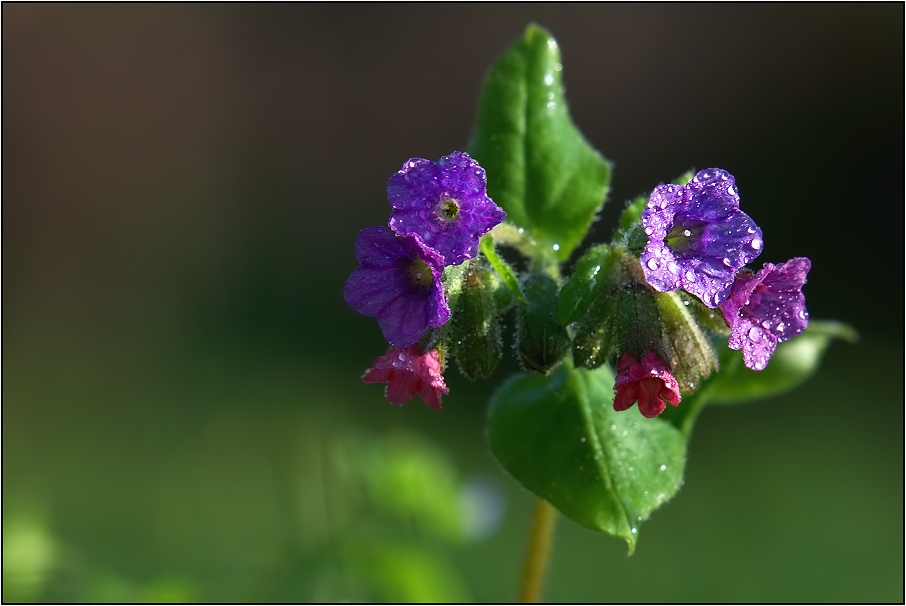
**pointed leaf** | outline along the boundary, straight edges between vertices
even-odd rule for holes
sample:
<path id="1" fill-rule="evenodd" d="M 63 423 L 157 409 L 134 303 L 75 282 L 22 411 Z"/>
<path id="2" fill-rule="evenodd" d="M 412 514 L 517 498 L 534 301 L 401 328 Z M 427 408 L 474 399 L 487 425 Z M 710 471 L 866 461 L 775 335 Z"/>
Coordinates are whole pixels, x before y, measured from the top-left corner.
<path id="1" fill-rule="evenodd" d="M 722 372 L 712 395 L 713 403 L 741 403 L 776 396 L 787 392 L 800 385 L 816 372 L 832 339 L 842 339 L 852 343 L 858 339 L 858 335 L 852 327 L 840 322 L 811 320 L 807 330 L 800 335 L 779 344 L 773 356 L 765 369 L 761 371 L 752 370 L 739 363 L 735 364 L 732 372 Z M 741 359 L 742 355 L 740 351 L 726 349 L 721 356 L 722 360 L 735 356 Z"/>
<path id="2" fill-rule="evenodd" d="M 508 213 L 508 220 L 529 231 L 535 239 L 554 249 L 559 260 L 565 260 L 585 235 L 595 215 L 603 204 L 609 187 L 611 166 L 584 138 L 572 122 L 566 104 L 562 82 L 562 66 L 558 45 L 548 32 L 536 25 L 530 25 L 523 36 L 492 67 L 486 79 L 479 107 L 479 112 L 470 152 L 487 171 L 489 195 Z"/>
<path id="3" fill-rule="evenodd" d="M 674 495 L 681 484 L 686 450 L 684 436 L 673 425 L 660 419 L 644 419 L 636 409 L 617 413 L 612 409 L 614 375 L 607 365 L 593 371 L 572 368 L 565 362 L 548 375 L 521 373 L 508 380 L 493 396 L 489 414 L 488 437 L 492 451 L 505 468 L 527 489 L 547 500 L 568 517 L 590 529 L 607 532 L 626 540 L 631 552 L 635 546 L 639 524 L 655 509 Z"/>

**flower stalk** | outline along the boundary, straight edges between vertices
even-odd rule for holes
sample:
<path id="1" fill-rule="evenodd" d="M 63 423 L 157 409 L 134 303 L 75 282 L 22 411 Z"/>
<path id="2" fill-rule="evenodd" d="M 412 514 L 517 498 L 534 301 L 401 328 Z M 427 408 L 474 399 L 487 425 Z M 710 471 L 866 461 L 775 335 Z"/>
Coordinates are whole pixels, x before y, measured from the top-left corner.
<path id="1" fill-rule="evenodd" d="M 540 603 L 553 542 L 557 511 L 550 503 L 539 497 L 536 501 L 529 533 L 529 538 L 517 600 L 518 603 Z"/>

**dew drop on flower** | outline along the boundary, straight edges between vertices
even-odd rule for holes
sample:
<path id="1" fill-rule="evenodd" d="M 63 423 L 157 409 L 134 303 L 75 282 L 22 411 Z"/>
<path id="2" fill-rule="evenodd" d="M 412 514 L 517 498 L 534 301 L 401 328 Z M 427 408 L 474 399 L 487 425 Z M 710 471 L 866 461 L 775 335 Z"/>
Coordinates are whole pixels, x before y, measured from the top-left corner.
<path id="1" fill-rule="evenodd" d="M 762 240 L 758 238 L 754 238 L 751 243 L 751 247 L 756 250 L 760 250 L 762 246 Z"/>
<path id="2" fill-rule="evenodd" d="M 658 268 L 658 264 L 656 260 L 652 258 L 647 261 L 647 265 L 650 270 L 655 270 Z"/>

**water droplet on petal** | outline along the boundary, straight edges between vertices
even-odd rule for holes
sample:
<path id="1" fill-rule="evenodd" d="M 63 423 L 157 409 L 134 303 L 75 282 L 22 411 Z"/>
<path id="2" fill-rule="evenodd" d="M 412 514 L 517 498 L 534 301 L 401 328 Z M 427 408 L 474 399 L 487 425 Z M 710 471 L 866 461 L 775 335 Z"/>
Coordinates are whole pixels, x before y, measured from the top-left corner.
<path id="1" fill-rule="evenodd" d="M 654 230 L 650 227 L 646 227 L 644 230 L 645 234 L 647 235 L 651 235 L 653 231 Z"/>
<path id="2" fill-rule="evenodd" d="M 676 274 L 678 270 L 677 266 L 674 262 L 670 261 L 667 266 L 668 270 L 672 273 Z"/>
<path id="3" fill-rule="evenodd" d="M 761 336 L 759 330 L 753 327 L 749 330 L 748 335 L 749 339 L 753 342 L 758 342 L 761 340 Z"/>
<path id="4" fill-rule="evenodd" d="M 798 315 L 801 319 L 805 319 L 807 316 L 806 312 L 804 310 L 800 310 L 798 313 Z"/>
<path id="5" fill-rule="evenodd" d="M 751 242 L 751 247 L 756 250 L 760 250 L 762 246 L 762 240 L 758 238 L 754 238 Z"/>
<path id="6" fill-rule="evenodd" d="M 692 236 L 692 232 L 690 230 L 686 229 L 682 232 L 685 237 L 690 237 Z"/>
<path id="7" fill-rule="evenodd" d="M 690 270 L 686 272 L 685 276 L 686 280 L 690 282 L 694 281 L 695 275 L 693 271 Z"/>
<path id="8" fill-rule="evenodd" d="M 734 186 L 729 186 L 727 192 L 732 196 L 734 196 L 736 193 L 733 187 Z"/>
<path id="9" fill-rule="evenodd" d="M 650 258 L 646 263 L 647 267 L 651 270 L 655 270 L 658 268 L 658 264 L 656 260 L 654 258 Z"/>

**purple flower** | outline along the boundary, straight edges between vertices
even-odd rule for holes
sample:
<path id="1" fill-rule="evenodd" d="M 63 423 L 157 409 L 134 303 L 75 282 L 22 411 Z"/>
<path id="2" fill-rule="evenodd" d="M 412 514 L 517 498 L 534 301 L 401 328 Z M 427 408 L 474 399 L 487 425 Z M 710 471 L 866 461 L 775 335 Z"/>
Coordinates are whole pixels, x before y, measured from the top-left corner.
<path id="1" fill-rule="evenodd" d="M 744 268 L 738 273 L 729 296 L 721 309 L 731 328 L 729 347 L 736 350 L 743 349 L 744 365 L 754 370 L 764 370 L 778 343 L 804 332 L 808 324 L 808 314 L 801 290 L 810 267 L 810 259 L 798 257 L 778 265 L 765 263 L 764 268 L 756 273 Z"/>
<path id="2" fill-rule="evenodd" d="M 389 221 L 390 226 L 398 235 L 415 234 L 444 258 L 445 265 L 455 265 L 478 255 L 479 238 L 505 219 L 506 213 L 487 196 L 485 170 L 466 153 L 455 152 L 434 162 L 419 158 L 410 159 L 387 183 L 388 199 L 394 210 Z"/>
<path id="3" fill-rule="evenodd" d="M 429 327 L 438 327 L 446 323 L 450 316 L 441 280 L 444 264 L 440 256 L 414 235 L 398 237 L 388 228 L 380 226 L 365 229 L 359 232 L 356 242 L 356 256 L 361 265 L 350 276 L 345 286 L 344 297 L 349 306 L 362 314 L 376 317 L 386 339 L 394 345 L 402 347 L 418 342 Z"/>
<path id="4" fill-rule="evenodd" d="M 648 240 L 640 258 L 647 281 L 658 291 L 667 292 L 682 288 L 699 297 L 709 308 L 717 307 L 727 298 L 737 270 L 760 254 L 763 244 L 761 231 L 750 217 L 739 210 L 739 200 L 734 177 L 722 169 L 701 170 L 687 185 L 662 185 L 655 188 L 642 215 L 642 221 Z"/>

